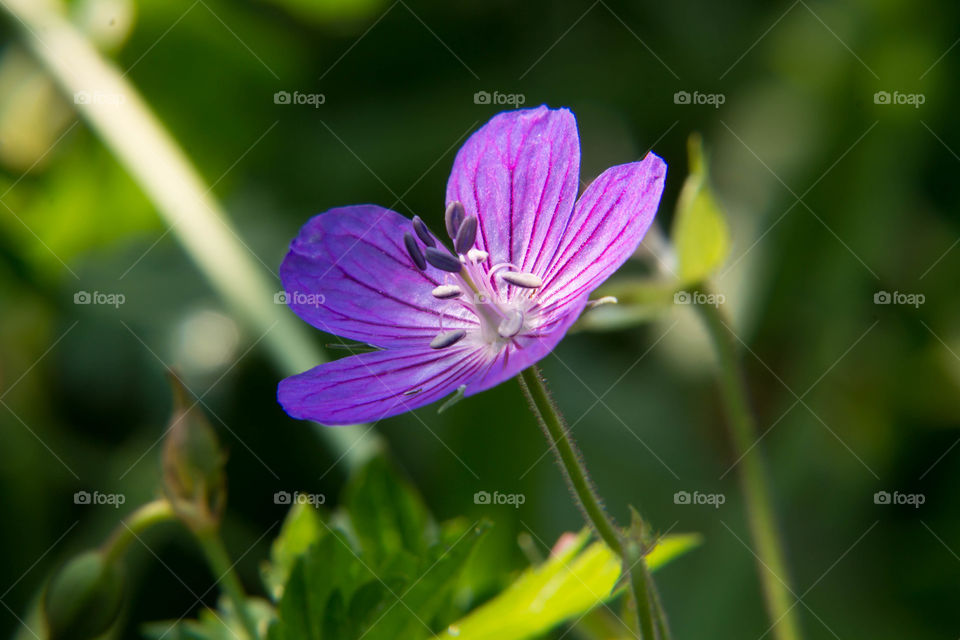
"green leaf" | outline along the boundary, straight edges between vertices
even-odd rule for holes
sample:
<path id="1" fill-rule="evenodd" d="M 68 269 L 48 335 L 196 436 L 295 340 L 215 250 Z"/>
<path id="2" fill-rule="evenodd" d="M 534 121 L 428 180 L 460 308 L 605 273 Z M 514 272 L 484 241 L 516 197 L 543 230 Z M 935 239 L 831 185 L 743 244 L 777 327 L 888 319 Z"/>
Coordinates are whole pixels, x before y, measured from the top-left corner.
<path id="1" fill-rule="evenodd" d="M 671 235 L 677 253 L 679 276 L 683 284 L 700 281 L 708 276 L 723 263 L 729 253 L 729 233 L 724 215 L 709 186 L 707 170 L 700 135 L 692 134 L 688 141 L 690 173 L 683 186 L 678 201 Z"/>
<path id="2" fill-rule="evenodd" d="M 402 551 L 406 551 L 419 558 L 427 549 L 429 519 L 423 502 L 406 480 L 400 477 L 387 461 L 382 458 L 374 458 L 351 480 L 346 489 L 345 504 L 353 530 L 367 561 L 378 566 Z"/>
<path id="3" fill-rule="evenodd" d="M 456 638 L 460 640 L 520 640 L 539 636 L 565 621 L 574 619 L 613 597 L 621 569 L 620 559 L 600 541 L 585 547 L 590 532 L 584 530 L 576 541 L 541 565 L 527 569 L 503 592 L 449 627 L 445 632 L 436 638 Z M 652 571 L 699 544 L 699 537 L 693 535 L 679 535 L 664 537 L 647 557 L 648 565 Z"/>
<path id="4" fill-rule="evenodd" d="M 322 521 L 319 513 L 311 504 L 297 503 L 290 509 L 279 534 L 272 544 L 269 564 L 265 563 L 261 570 L 264 582 L 274 600 L 278 600 L 282 594 L 283 588 L 297 559 L 325 534 L 327 530 Z"/>
<path id="5" fill-rule="evenodd" d="M 277 607 L 278 621 L 270 629 L 269 640 L 319 640 L 326 637 L 323 632 L 332 598 L 340 598 L 346 603 L 363 584 L 376 577 L 372 569 L 364 563 L 350 546 L 347 538 L 340 531 L 330 531 L 299 557 L 290 574 Z M 332 608 L 329 615 L 336 615 Z"/>
<path id="6" fill-rule="evenodd" d="M 449 603 L 453 596 L 457 580 L 477 543 L 489 529 L 489 524 L 484 521 L 468 527 L 464 521 L 456 521 L 442 537 L 441 541 L 431 547 L 422 559 L 415 573 L 402 590 L 390 594 L 389 602 L 396 603 L 371 627 L 366 630 L 364 637 L 373 640 L 392 640 L 398 638 L 426 638 L 432 635 L 431 623 L 440 612 L 449 610 Z M 445 619 L 440 625 L 451 622 Z"/>
<path id="7" fill-rule="evenodd" d="M 288 578 L 280 590 L 276 620 L 269 630 L 268 640 L 363 640 L 426 639 L 464 612 L 453 605 L 459 582 L 474 548 L 489 527 L 486 523 L 469 524 L 466 520 L 454 520 L 437 527 L 432 524 L 421 499 L 384 459 L 373 459 L 349 481 L 343 501 L 345 512 L 333 520 L 350 529 L 348 533 L 331 527 L 316 510 L 294 507 L 289 515 L 271 555 L 273 560 L 264 573 L 271 581 L 286 572 Z"/>

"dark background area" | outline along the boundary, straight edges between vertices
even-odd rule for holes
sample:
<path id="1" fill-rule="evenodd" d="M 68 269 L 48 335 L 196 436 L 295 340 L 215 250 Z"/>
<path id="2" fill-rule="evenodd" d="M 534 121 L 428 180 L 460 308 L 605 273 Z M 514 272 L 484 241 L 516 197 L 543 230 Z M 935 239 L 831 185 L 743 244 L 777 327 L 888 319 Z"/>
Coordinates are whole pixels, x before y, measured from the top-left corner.
<path id="1" fill-rule="evenodd" d="M 807 638 L 957 638 L 960 627 L 955 601 L 960 583 L 960 517 L 958 513 L 960 346 L 958 315 L 960 127 L 955 116 L 960 65 L 960 9 L 955 2 L 932 1 L 585 3 L 244 0 L 76 0 L 70 10 L 97 16 L 99 44 L 142 94 L 199 169 L 266 270 L 275 273 L 290 239 L 310 215 L 334 206 L 372 201 L 439 226 L 452 156 L 468 134 L 506 105 L 475 104 L 476 91 L 523 95 L 524 106 L 569 106 L 579 119 L 583 181 L 654 149 L 671 167 L 657 228 L 666 231 L 686 170 L 686 138 L 692 130 L 703 133 L 716 190 L 729 216 L 733 240 L 730 258 L 716 281 L 747 350 L 744 361 L 804 627 Z M 270 498 L 276 490 L 303 489 L 336 496 L 347 471 L 311 425 L 288 419 L 273 399 L 280 371 L 204 280 L 130 177 L 20 47 L 14 24 L 4 21 L 0 53 L 0 483 L 3 510 L 0 631 L 11 635 L 50 571 L 71 554 L 99 543 L 120 517 L 156 491 L 160 438 L 171 409 L 164 365 L 176 365 L 217 418 L 213 422 L 230 450 L 227 542 L 252 586 L 271 536 L 262 537 L 285 513 Z M 661 571 L 658 580 L 677 638 L 759 638 L 767 629 L 732 453 L 726 439 L 711 350 L 689 307 L 676 307 L 647 324 L 618 332 L 571 334 L 542 365 L 609 507 L 622 523 L 634 503 L 659 531 L 703 533 L 704 546 Z M 434 406 L 377 425 L 438 518 L 485 515 L 496 523 L 489 543 L 490 571 L 524 564 L 515 536 L 530 530 L 547 545 L 582 522 L 515 383 L 509 382 L 438 415 Z M 144 621 L 193 614 L 212 581 L 188 538 L 172 526 L 149 534 L 132 554 L 134 581 L 128 634 Z M 725 494 L 722 507 L 676 505 L 672 494 L 681 490 Z M 124 493 L 123 507 L 74 505 L 78 490 Z M 526 494 L 522 507 L 474 505 L 478 490 Z M 77 290 L 123 293 L 123 306 L 74 305 Z M 874 504 L 875 491 L 924 494 L 921 507 Z M 322 106 L 274 104 L 276 91 L 324 94 Z M 922 306 L 874 304 L 878 291 L 924 295 Z M 877 91 L 923 96 L 923 105 L 876 103 Z M 676 103 L 677 92 L 722 95 L 723 105 Z"/>

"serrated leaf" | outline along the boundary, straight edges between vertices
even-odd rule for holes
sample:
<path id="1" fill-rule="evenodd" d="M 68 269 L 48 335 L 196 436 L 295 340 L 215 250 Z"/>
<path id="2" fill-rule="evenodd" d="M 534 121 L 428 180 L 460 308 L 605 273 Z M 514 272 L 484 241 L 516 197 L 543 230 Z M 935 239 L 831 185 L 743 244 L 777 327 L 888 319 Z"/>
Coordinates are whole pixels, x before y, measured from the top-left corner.
<path id="1" fill-rule="evenodd" d="M 271 546 L 270 561 L 263 566 L 261 572 L 265 584 L 275 601 L 281 597 L 283 588 L 297 559 L 313 544 L 320 540 L 327 530 L 321 519 L 320 513 L 311 504 L 297 503 L 289 511 L 279 534 Z"/>
<path id="2" fill-rule="evenodd" d="M 583 531 L 576 541 L 541 565 L 525 570 L 510 586 L 497 596 L 452 625 L 434 640 L 454 638 L 461 640 L 520 640 L 537 637 L 564 622 L 579 616 L 614 596 L 614 589 L 621 572 L 620 558 L 599 541 L 584 548 L 590 533 Z M 648 566 L 653 571 L 699 543 L 698 535 L 665 536 L 647 557 Z"/>
<path id="3" fill-rule="evenodd" d="M 729 233 L 724 215 L 709 185 L 707 170 L 700 135 L 692 134 L 688 141 L 690 173 L 683 186 L 677 205 L 671 236 L 677 255 L 679 277 L 683 284 L 697 282 L 707 277 L 723 263 L 729 253 Z"/>
<path id="4" fill-rule="evenodd" d="M 349 600 L 357 589 L 373 577 L 372 570 L 360 560 L 344 535 L 338 531 L 330 531 L 296 560 L 277 607 L 277 622 L 270 628 L 269 640 L 319 640 L 324 638 L 323 632 L 328 604 L 335 591 L 339 591 L 345 601 Z"/>
<path id="5" fill-rule="evenodd" d="M 373 458 L 350 482 L 346 490 L 345 505 L 354 534 L 357 538 L 366 561 L 373 566 L 378 566 L 405 550 L 418 558 L 427 550 L 429 518 L 422 500 L 405 479 L 401 478 L 384 458 Z"/>
<path id="6" fill-rule="evenodd" d="M 431 625 L 439 612 L 446 609 L 453 595 L 457 580 L 477 543 L 489 529 L 489 523 L 483 522 L 468 527 L 462 520 L 454 528 L 449 528 L 441 541 L 431 547 L 422 559 L 416 573 L 402 591 L 391 592 L 389 601 L 396 603 L 371 627 L 366 630 L 363 638 L 371 640 L 393 640 L 397 638 L 429 638 L 432 634 Z"/>

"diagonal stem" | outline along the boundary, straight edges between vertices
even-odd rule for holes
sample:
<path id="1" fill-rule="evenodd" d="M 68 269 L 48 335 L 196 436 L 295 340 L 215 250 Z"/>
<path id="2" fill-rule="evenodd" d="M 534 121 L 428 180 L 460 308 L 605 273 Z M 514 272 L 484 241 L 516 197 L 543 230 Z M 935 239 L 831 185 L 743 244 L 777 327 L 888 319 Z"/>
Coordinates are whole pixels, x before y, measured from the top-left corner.
<path id="1" fill-rule="evenodd" d="M 576 498 L 577 505 L 600 538 L 621 558 L 629 575 L 631 592 L 635 602 L 643 640 L 667 640 L 667 636 L 657 636 L 656 623 L 655 590 L 641 550 L 636 543 L 624 541 L 617 527 L 604 508 L 571 435 L 561 412 L 551 398 L 544 379 L 536 366 L 531 366 L 517 377 L 531 408 L 561 467 L 565 480 Z"/>
<path id="2" fill-rule="evenodd" d="M 188 157 L 130 82 L 64 16 L 64 3 L 59 0 L 0 0 L 0 11 L 9 15 L 11 26 L 19 27 L 25 43 L 70 100 L 79 93 L 95 91 L 121 98 L 120 104 L 102 104 L 97 101 L 76 101 L 76 108 L 146 195 L 212 287 L 256 336 L 261 334 L 266 348 L 285 375 L 293 375 L 324 361 L 324 357 L 286 307 L 273 303 L 277 285 L 265 277 L 264 270 L 237 232 Z M 359 426 L 318 429 L 318 433 L 350 467 L 358 466 L 383 446 L 382 439 Z"/>
<path id="3" fill-rule="evenodd" d="M 776 640 L 799 640 L 801 636 L 797 619 L 795 615 L 780 533 L 777 527 L 766 471 L 759 447 L 754 446 L 756 439 L 756 426 L 750 407 L 740 362 L 738 345 L 719 307 L 707 304 L 696 304 L 697 309 L 714 344 L 720 364 L 720 384 L 727 415 L 727 422 L 736 452 L 741 458 L 738 471 L 745 498 L 750 530 L 756 549 L 759 576 L 768 614 L 774 625 L 773 634 Z"/>

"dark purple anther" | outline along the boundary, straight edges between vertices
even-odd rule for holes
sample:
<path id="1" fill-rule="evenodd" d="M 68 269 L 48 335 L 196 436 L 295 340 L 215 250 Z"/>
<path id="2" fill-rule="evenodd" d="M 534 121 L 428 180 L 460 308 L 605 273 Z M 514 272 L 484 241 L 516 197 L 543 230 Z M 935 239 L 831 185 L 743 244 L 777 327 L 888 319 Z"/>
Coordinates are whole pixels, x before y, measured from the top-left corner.
<path id="1" fill-rule="evenodd" d="M 426 263 L 424 255 L 421 251 L 414 238 L 410 233 L 405 233 L 403 238 L 406 249 L 414 263 L 420 271 L 424 271 L 426 268 Z"/>

